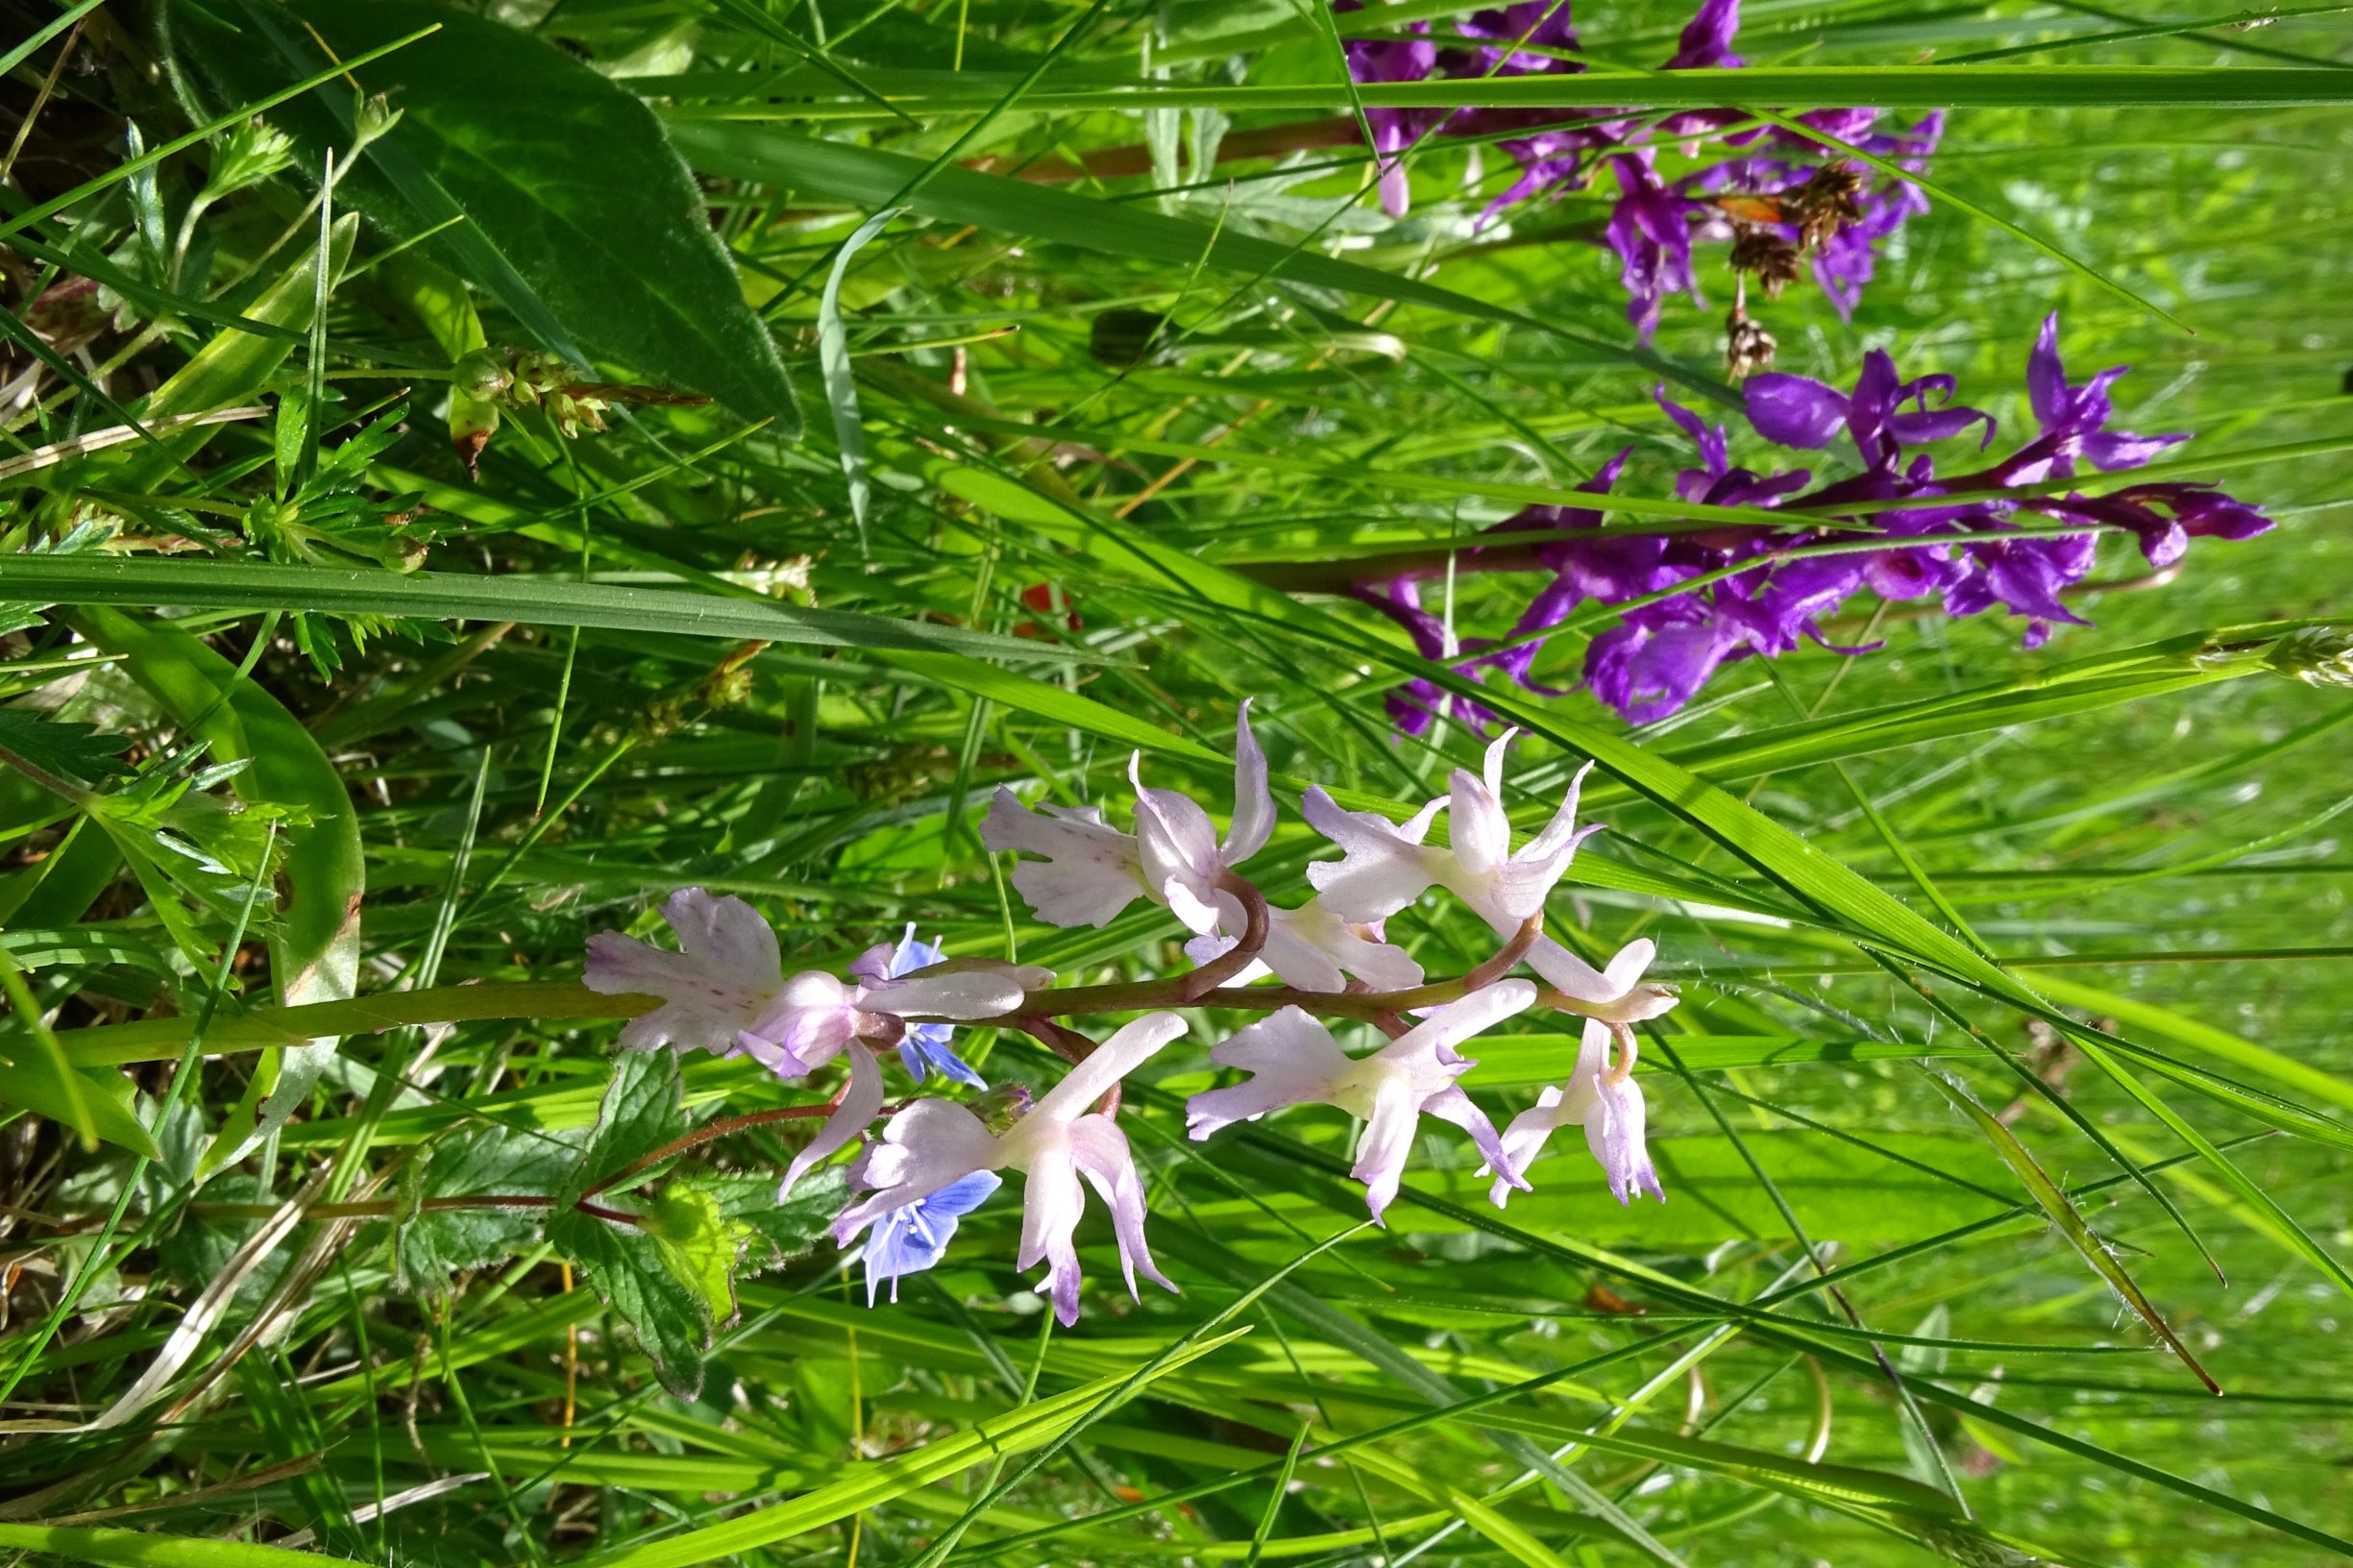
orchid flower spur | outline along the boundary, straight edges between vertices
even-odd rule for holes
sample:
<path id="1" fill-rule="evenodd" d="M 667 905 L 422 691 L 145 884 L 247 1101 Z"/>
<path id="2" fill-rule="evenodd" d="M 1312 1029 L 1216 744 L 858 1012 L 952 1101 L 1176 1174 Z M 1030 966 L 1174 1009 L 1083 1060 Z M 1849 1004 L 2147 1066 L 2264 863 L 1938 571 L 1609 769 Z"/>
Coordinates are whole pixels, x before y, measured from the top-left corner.
<path id="1" fill-rule="evenodd" d="M 1122 1269 L 1133 1295 L 1138 1274 L 1175 1290 L 1153 1262 L 1142 1232 L 1145 1214 L 1142 1188 L 1125 1137 L 1112 1118 L 1089 1109 L 1123 1077 L 1188 1028 L 1176 1014 L 1160 1012 L 1135 1019 L 1108 1038 L 1001 1134 L 993 1134 L 979 1116 L 962 1105 L 936 1098 L 919 1099 L 894 1116 L 851 1168 L 851 1183 L 867 1193 L 838 1216 L 832 1235 L 845 1248 L 860 1233 L 980 1173 L 1016 1168 L 1025 1173 L 1024 1220 L 1017 1267 L 1048 1266 L 1039 1291 L 1049 1294 L 1058 1319 L 1066 1326 L 1076 1321 L 1081 1275 L 1072 1234 L 1085 1207 L 1082 1176 L 1111 1210 Z"/>
<path id="2" fill-rule="evenodd" d="M 1489 1163 L 1496 1176 L 1489 1198 L 1501 1208 L 1512 1188 L 1527 1188 L 1525 1174 L 1556 1129 L 1573 1123 L 1582 1124 L 1590 1150 L 1604 1169 L 1609 1190 L 1623 1205 L 1643 1190 L 1664 1202 L 1665 1196 L 1648 1154 L 1645 1137 L 1646 1106 L 1642 1090 L 1631 1074 L 1637 1053 L 1630 1031 L 1590 1018 L 1583 1027 L 1578 1058 L 1565 1085 L 1544 1089 L 1535 1106 L 1514 1117 L 1502 1134 L 1502 1157 Z M 1608 1061 L 1612 1036 L 1618 1043 L 1615 1063 Z"/>
<path id="3" fill-rule="evenodd" d="M 1353 1060 L 1342 1051 L 1323 1023 L 1296 1006 L 1285 1008 L 1238 1032 L 1212 1051 L 1212 1062 L 1250 1072 L 1244 1083 L 1193 1095 L 1187 1105 L 1188 1136 L 1198 1141 L 1237 1120 L 1254 1120 L 1274 1109 L 1308 1103 L 1334 1105 L 1365 1120 L 1350 1176 L 1366 1184 L 1369 1213 L 1379 1223 L 1398 1191 L 1421 1115 L 1431 1115 L 1462 1128 L 1505 1183 L 1518 1184 L 1509 1156 L 1484 1113 L 1460 1090 L 1458 1081 L 1477 1064 L 1457 1054 L 1456 1045 L 1534 1003 L 1537 988 L 1523 980 L 1505 980 L 1432 1010 L 1427 1017 L 1376 1052 Z"/>

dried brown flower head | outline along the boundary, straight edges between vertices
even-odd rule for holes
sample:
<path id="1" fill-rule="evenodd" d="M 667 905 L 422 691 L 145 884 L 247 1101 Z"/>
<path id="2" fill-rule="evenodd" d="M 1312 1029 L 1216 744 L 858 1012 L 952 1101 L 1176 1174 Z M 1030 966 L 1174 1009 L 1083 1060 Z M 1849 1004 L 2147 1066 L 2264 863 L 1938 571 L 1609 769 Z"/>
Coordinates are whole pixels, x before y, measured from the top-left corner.
<path id="1" fill-rule="evenodd" d="M 1786 204 L 1801 231 L 1801 247 L 1812 251 L 1862 216 L 1858 199 L 1866 182 L 1864 172 L 1851 162 L 1836 160 L 1819 167 L 1803 184 L 1786 196 Z"/>
<path id="2" fill-rule="evenodd" d="M 1736 305 L 1727 320 L 1726 368 L 1728 380 L 1736 385 L 1752 373 L 1769 368 L 1773 362 L 1777 345 L 1776 338 Z"/>
<path id="3" fill-rule="evenodd" d="M 1735 272 L 1752 274 L 1768 299 L 1777 299 L 1785 287 L 1798 277 L 1801 253 L 1796 245 L 1768 230 L 1744 227 L 1737 232 L 1730 250 L 1729 264 Z"/>

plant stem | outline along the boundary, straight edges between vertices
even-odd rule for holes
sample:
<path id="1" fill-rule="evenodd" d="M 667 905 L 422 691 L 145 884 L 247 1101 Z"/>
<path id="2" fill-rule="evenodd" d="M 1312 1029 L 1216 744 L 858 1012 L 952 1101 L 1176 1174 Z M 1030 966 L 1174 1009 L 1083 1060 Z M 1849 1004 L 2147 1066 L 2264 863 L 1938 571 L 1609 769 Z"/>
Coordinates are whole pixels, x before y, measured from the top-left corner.
<path id="1" fill-rule="evenodd" d="M 785 1120 L 830 1115 L 839 1101 L 824 1104 L 785 1107 L 723 1118 L 693 1130 L 651 1152 L 587 1189 L 584 1198 L 594 1196 L 699 1144 L 751 1128 Z"/>

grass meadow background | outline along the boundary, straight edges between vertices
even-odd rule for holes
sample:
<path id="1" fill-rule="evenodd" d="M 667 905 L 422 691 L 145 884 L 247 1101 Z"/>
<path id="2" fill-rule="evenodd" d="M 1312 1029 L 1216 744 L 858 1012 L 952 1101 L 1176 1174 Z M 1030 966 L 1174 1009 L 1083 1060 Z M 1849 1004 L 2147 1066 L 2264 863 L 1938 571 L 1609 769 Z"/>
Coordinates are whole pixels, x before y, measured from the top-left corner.
<path id="1" fill-rule="evenodd" d="M 0 1155 L 0 1551 L 105 1563 L 1066 1564 L 2315 1564 L 2351 1553 L 2352 857 L 2342 843 L 2353 691 L 2265 662 L 2284 624 L 2344 614 L 2353 381 L 2353 48 L 2340 6 L 2231 15 L 2202 5 L 1750 3 L 1738 48 L 1791 107 L 1953 104 L 1929 212 L 1901 231 L 1851 321 L 1806 284 L 1766 308 L 1783 368 L 1846 385 L 1873 346 L 2022 430 L 2032 334 L 2054 309 L 2072 374 L 2120 363 L 2120 428 L 2195 432 L 2188 465 L 2279 519 L 2251 542 L 2199 541 L 2167 582 L 2112 540 L 2073 625 L 2028 652 L 2009 618 L 1859 613 L 1831 629 L 1880 650 L 1733 664 L 1678 718 L 1635 730 L 1585 695 L 1518 698 L 1514 818 L 1538 826 L 1583 756 L 1595 838 L 1550 906 L 1552 929 L 1589 955 L 1648 935 L 1683 1003 L 1644 1031 L 1652 1147 L 1669 1198 L 1621 1209 L 1571 1137 L 1500 1213 L 1458 1141 L 1425 1139 L 1386 1232 L 1363 1228 L 1345 1116 L 1292 1111 L 1207 1147 L 1184 1141 L 1181 1106 L 1233 1018 L 1204 1016 L 1127 1093 L 1169 1293 L 1126 1300 L 1100 1214 L 1085 1225 L 1086 1314 L 1063 1332 L 1015 1269 L 1012 1204 L 974 1213 L 944 1264 L 870 1311 L 811 1204 L 768 1203 L 800 1124 L 758 1126 L 695 1151 L 783 1244 L 741 1278 L 690 1396 L 664 1388 L 636 1335 L 530 1213 L 400 1225 L 441 1151 L 510 1139 L 555 1191 L 613 1075 L 614 1022 L 506 1004 L 577 980 L 585 942 L 691 884 L 752 899 L 797 968 L 834 967 L 904 926 L 1089 983 L 1175 972 L 1181 930 L 1158 908 L 1069 932 L 1032 921 L 975 831 L 998 783 L 1123 808 L 1127 761 L 1225 811 L 1236 704 L 1252 697 L 1286 823 L 1254 867 L 1278 903 L 1305 893 L 1307 782 L 1410 808 L 1479 747 L 1457 723 L 1401 741 L 1380 699 L 1429 666 L 1360 605 L 1264 587 L 1268 563 L 1327 563 L 1464 536 L 1633 446 L 1620 494 L 1666 498 L 1690 451 L 1650 398 L 1663 372 L 1721 418 L 1722 253 L 1637 363 L 1596 190 L 1474 220 L 1512 173 L 1499 153 L 1439 138 L 1412 159 L 1413 211 L 1381 213 L 1360 143 L 1285 131 L 1208 170 L 1178 150 L 1350 113 L 1334 33 L 1299 4 L 570 0 L 545 5 L 0 4 L 9 360 L 0 484 L 1 748 L 0 936 L 10 966 Z M 451 437 L 481 425 L 477 351 L 502 345 L 593 367 L 527 380 L 626 383 L 593 429 L 508 394 L 472 478 Z M 1568 1025 L 1525 1015 L 1474 1048 L 1483 1100 L 1517 1110 L 1565 1066 Z M 1575 20 L 1603 61 L 1654 64 L 1688 16 L 1674 5 L 1587 3 Z M 692 1059 L 682 1076 L 691 1119 L 819 1100 L 746 1062 Z M 1390 921 L 1435 975 L 1492 950 L 1480 922 L 1429 903 Z M 269 100 L 284 160 L 208 201 L 246 110 Z M 1507 633 L 1529 579 L 1463 575 L 1450 612 L 1466 634 Z M 964 1039 L 992 1079 L 1050 1082 L 1052 1059 L 1025 1039 Z M 353 998 L 324 1039 L 270 1024 L 274 1006 Z M 1138 363 L 1105 346 L 1141 310 L 1174 324 Z M 1045 184 L 1006 171 L 1116 150 L 1107 173 Z M 1570 687 L 1592 623 L 1549 647 L 1537 678 Z M 341 71 L 403 113 L 353 164 L 367 114 Z M 136 418 L 154 438 L 72 446 Z"/>

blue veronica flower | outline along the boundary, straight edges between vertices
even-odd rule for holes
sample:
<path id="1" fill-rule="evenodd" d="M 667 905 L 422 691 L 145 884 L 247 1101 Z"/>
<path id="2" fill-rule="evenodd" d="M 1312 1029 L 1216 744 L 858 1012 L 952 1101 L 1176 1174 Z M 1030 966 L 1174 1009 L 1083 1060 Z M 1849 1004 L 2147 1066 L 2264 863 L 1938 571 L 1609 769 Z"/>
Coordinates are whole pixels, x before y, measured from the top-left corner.
<path id="1" fill-rule="evenodd" d="M 876 1219 L 861 1252 L 870 1307 L 874 1306 L 881 1282 L 889 1279 L 893 1303 L 897 1301 L 897 1281 L 903 1276 L 929 1269 L 939 1262 L 963 1217 L 983 1204 L 1001 1185 L 1001 1178 L 987 1170 L 971 1173 L 912 1204 L 891 1211 Z"/>
<path id="2" fill-rule="evenodd" d="M 944 1022 L 917 1022 L 907 1024 L 899 1048 L 902 1066 L 917 1083 L 924 1082 L 930 1069 L 976 1089 L 988 1088 L 980 1074 L 957 1056 L 949 1045 L 953 1026 Z M 885 978 L 895 979 L 944 960 L 945 954 L 937 944 L 921 942 L 915 936 L 916 926 L 911 921 L 885 965 Z"/>

